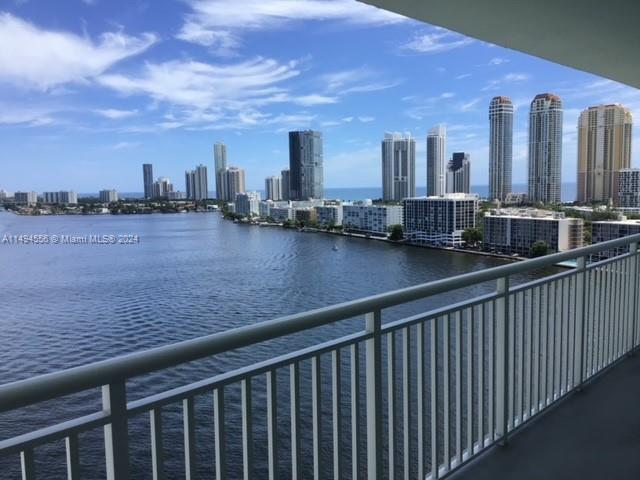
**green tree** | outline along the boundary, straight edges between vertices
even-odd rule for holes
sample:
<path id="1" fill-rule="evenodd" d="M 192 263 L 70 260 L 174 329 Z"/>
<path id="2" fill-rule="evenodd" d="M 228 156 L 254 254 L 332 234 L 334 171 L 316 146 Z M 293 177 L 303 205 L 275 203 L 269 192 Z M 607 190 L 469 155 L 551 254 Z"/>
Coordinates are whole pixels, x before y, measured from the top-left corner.
<path id="1" fill-rule="evenodd" d="M 469 246 L 475 246 L 482 241 L 483 237 L 482 233 L 479 229 L 475 228 L 469 228 L 464 230 L 462 234 L 462 240 Z"/>
<path id="2" fill-rule="evenodd" d="M 542 240 L 538 240 L 534 242 L 530 249 L 530 257 L 539 257 L 547 255 L 549 252 L 550 246 L 546 241 Z"/>
<path id="3" fill-rule="evenodd" d="M 389 226 L 389 233 L 390 231 L 389 238 L 390 240 L 397 241 L 402 240 L 404 237 L 403 229 L 402 225 L 396 224 Z"/>

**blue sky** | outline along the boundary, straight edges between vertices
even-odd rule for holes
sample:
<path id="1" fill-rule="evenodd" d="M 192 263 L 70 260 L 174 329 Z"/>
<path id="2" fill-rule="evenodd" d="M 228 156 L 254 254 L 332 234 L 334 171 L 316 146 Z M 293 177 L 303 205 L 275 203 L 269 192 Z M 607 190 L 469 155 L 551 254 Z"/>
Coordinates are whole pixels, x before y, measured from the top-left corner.
<path id="1" fill-rule="evenodd" d="M 410 132 L 417 138 L 417 185 L 425 185 L 425 134 L 438 122 L 448 125 L 447 155 L 454 151 L 469 151 L 472 161 L 472 184 L 487 184 L 488 167 L 488 103 L 494 95 L 510 95 L 516 106 L 514 129 L 514 183 L 526 180 L 528 105 L 535 94 L 548 91 L 560 95 L 564 105 L 563 182 L 575 182 L 577 118 L 581 110 L 593 104 L 616 102 L 640 112 L 640 93 L 636 89 L 392 14 L 349 0 L 165 0 L 158 2 L 135 0 L 7 0 L 0 2 L 0 189 L 40 191 L 63 189 L 90 192 L 109 187 L 125 192 L 141 190 L 141 163 L 153 162 L 155 176 L 169 176 L 178 189 L 184 189 L 184 170 L 203 162 L 212 169 L 212 143 L 223 140 L 228 146 L 229 163 L 246 168 L 248 188 L 262 189 L 265 176 L 275 174 L 288 165 L 287 130 L 313 128 L 324 132 L 326 187 L 375 186 L 380 184 L 380 141 L 386 131 Z M 639 165 L 634 147 L 634 167 Z"/>

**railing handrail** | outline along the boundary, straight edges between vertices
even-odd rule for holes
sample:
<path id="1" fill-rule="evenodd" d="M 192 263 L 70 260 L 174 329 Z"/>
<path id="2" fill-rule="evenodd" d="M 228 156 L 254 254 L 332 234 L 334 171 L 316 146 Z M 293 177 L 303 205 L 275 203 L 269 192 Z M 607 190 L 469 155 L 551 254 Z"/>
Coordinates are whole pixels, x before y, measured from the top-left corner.
<path id="1" fill-rule="evenodd" d="M 640 241 L 640 233 L 589 246 L 443 279 L 304 312 L 150 349 L 6 384 L 0 387 L 0 412 L 6 411 L 135 377 L 236 349 L 241 348 L 360 315 L 457 289 L 551 266 L 563 261 L 575 259 Z"/>

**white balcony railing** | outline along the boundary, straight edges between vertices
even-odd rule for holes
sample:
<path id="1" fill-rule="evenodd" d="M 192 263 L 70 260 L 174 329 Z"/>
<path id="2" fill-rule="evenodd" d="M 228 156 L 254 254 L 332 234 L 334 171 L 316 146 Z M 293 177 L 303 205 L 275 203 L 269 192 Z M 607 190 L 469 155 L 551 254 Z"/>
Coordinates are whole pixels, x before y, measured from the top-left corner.
<path id="1" fill-rule="evenodd" d="M 148 475 L 156 479 L 167 478 L 166 446 L 163 431 L 163 411 L 182 404 L 184 467 L 186 478 L 197 478 L 196 429 L 199 419 L 194 398 L 204 396 L 213 408 L 214 457 L 210 461 L 218 479 L 228 478 L 229 454 L 233 453 L 247 480 L 253 477 L 259 462 L 270 477 L 302 478 L 303 456 L 310 455 L 314 478 L 443 478 L 495 442 L 506 442 L 509 434 L 628 353 L 639 344 L 638 314 L 638 245 L 640 234 L 571 251 L 467 274 L 236 329 L 225 332 L 0 386 L 0 412 L 12 411 L 90 389 L 102 388 L 102 409 L 91 414 L 0 441 L 0 456 L 19 455 L 23 479 L 48 478 L 46 471 L 36 472 L 33 452 L 49 443 L 65 441 L 68 479 L 80 478 L 79 436 L 88 431 L 104 429 L 103 455 L 108 479 L 132 478 L 129 430 L 131 420 L 148 414 L 152 466 Z M 280 354 L 266 360 L 135 401 L 127 401 L 127 383 L 135 377 L 247 347 L 363 315 L 363 330 L 300 350 Z M 495 292 L 414 316 L 382 323 L 382 312 L 398 305 L 495 280 Z M 510 285 L 510 277 L 535 271 L 575 258 L 578 268 L 549 275 L 524 284 Z M 241 425 L 234 441 L 224 419 L 228 408 L 239 407 L 225 402 L 227 390 L 240 386 Z M 627 252 L 602 261 L 586 262 L 593 254 L 620 248 Z M 290 432 L 283 434 L 281 426 L 283 387 Z M 301 397 L 311 398 L 311 419 L 302 418 Z M 331 398 L 330 416 L 320 405 L 328 384 Z M 308 379 L 302 377 L 302 365 L 310 366 L 310 391 L 303 391 Z M 256 419 L 266 419 L 264 433 L 253 427 Z M 266 385 L 264 394 L 253 396 L 257 383 Z M 265 445 L 266 456 L 254 453 L 257 444 Z M 311 425 L 310 435 L 303 431 L 303 420 Z M 232 444 L 242 451 L 229 452 Z"/>

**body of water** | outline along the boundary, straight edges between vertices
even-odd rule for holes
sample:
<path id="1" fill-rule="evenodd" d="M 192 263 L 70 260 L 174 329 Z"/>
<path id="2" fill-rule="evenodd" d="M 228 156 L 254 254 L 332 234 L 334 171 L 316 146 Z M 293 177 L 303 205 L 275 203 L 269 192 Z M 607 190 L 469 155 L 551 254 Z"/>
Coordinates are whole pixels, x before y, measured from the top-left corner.
<path id="1" fill-rule="evenodd" d="M 0 212 L 0 238 L 6 234 L 91 235 L 139 235 L 139 245 L 22 245 L 0 244 L 0 262 L 3 280 L 0 292 L 0 384 L 145 349 L 213 333 L 327 305 L 503 264 L 503 259 L 397 245 L 378 241 L 233 224 L 215 213 L 127 216 L 64 216 L 32 217 Z M 316 343 L 361 328 L 363 319 L 356 319 L 325 328 L 316 329 L 280 342 L 274 342 L 138 379 L 128 383 L 129 398 L 138 398 L 272 356 L 277 353 Z M 99 390 L 0 415 L 0 438 L 100 409 Z M 463 300 L 494 289 L 494 285 L 482 285 L 390 310 L 384 320 Z M 131 423 L 135 478 L 147 478 L 149 471 L 148 416 Z M 81 458 L 89 478 L 101 478 L 101 431 L 82 436 Z M 180 405 L 167 409 L 167 444 L 175 445 L 167 453 L 170 466 L 181 464 L 181 435 Z M 37 464 L 57 479 L 65 462 L 51 463 L 53 458 L 64 458 L 63 443 L 37 450 Z M 199 438 L 206 440 L 212 434 L 210 396 L 202 400 Z M 2 479 L 17 476 L 19 462 L 17 458 L 0 458 L 0 472 L 10 472 Z M 202 467 L 204 476 L 213 455 L 211 442 L 197 452 L 207 467 Z M 230 388 L 228 403 L 231 409 L 238 407 L 239 390 Z M 229 456 L 237 474 L 241 459 L 237 448 Z M 265 397 L 260 382 L 256 381 L 256 402 Z M 230 424 L 230 435 L 239 434 L 240 421 Z M 258 446 L 255 455 L 263 453 L 264 445 Z M 288 393 L 284 387 L 281 392 L 286 401 Z M 256 420 L 257 431 L 263 422 Z M 281 429 L 287 435 L 286 422 Z"/>

